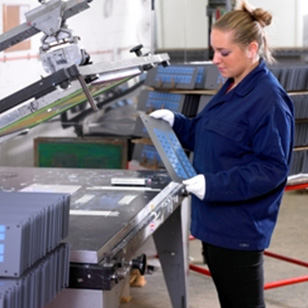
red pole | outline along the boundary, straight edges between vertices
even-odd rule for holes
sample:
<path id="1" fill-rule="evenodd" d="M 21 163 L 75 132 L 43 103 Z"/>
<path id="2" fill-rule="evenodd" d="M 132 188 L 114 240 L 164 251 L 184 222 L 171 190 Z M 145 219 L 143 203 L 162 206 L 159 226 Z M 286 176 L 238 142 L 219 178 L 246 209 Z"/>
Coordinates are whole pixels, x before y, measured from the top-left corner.
<path id="1" fill-rule="evenodd" d="M 192 270 L 199 273 L 209 276 L 211 276 L 210 271 L 204 268 L 202 268 L 198 266 L 191 264 L 189 266 L 190 270 Z"/>
<path id="2" fill-rule="evenodd" d="M 308 275 L 304 276 L 302 276 L 294 278 L 287 279 L 273 282 L 266 283 L 264 286 L 264 290 L 266 290 L 284 286 L 308 281 Z M 192 270 L 199 273 L 207 276 L 211 276 L 210 271 L 204 268 L 191 264 L 189 266 L 190 270 Z"/>
<path id="3" fill-rule="evenodd" d="M 300 265 L 306 267 L 308 267 L 308 262 L 306 262 L 299 260 L 291 258 L 277 254 L 267 251 L 266 251 L 263 253 L 267 256 L 275 258 L 289 262 L 295 264 Z"/>
<path id="4" fill-rule="evenodd" d="M 303 183 L 305 184 L 288 185 L 285 187 L 285 191 L 296 190 L 303 189 L 307 189 L 308 187 L 308 183 Z"/>
<path id="5" fill-rule="evenodd" d="M 294 278 L 287 279 L 279 281 L 267 283 L 264 285 L 264 289 L 266 290 L 279 287 L 293 284 L 298 283 L 304 282 L 308 281 L 308 274 L 307 276 L 303 276 Z"/>

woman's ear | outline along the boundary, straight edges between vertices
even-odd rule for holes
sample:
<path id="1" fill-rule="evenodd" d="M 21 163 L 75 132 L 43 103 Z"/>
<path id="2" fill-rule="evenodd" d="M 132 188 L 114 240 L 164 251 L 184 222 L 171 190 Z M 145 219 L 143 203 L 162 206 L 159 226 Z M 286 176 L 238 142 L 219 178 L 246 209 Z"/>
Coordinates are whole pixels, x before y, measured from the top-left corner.
<path id="1" fill-rule="evenodd" d="M 254 41 L 250 43 L 248 47 L 248 57 L 250 58 L 254 58 L 258 53 L 258 49 L 259 47 L 257 42 L 255 41 Z"/>

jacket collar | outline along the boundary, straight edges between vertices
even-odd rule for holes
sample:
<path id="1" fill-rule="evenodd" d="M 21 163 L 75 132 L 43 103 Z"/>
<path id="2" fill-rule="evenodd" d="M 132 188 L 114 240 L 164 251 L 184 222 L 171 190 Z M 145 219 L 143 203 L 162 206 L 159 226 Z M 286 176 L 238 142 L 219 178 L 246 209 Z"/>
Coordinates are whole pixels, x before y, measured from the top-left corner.
<path id="1" fill-rule="evenodd" d="M 267 74 L 268 70 L 265 62 L 261 57 L 259 65 L 250 72 L 240 83 L 235 89 L 236 94 L 240 96 L 245 96 L 255 87 L 257 80 L 258 79 L 265 74 Z"/>
<path id="2" fill-rule="evenodd" d="M 242 97 L 246 95 L 254 88 L 256 83 L 256 79 L 258 75 L 260 76 L 267 73 L 268 71 L 265 61 L 261 58 L 260 61 L 259 65 L 250 72 L 237 86 L 234 90 L 235 91 L 231 91 L 226 94 L 227 90 L 231 85 L 233 82 L 233 78 L 229 78 L 224 84 L 220 90 L 217 94 L 218 97 L 222 97 L 232 95 L 235 93 L 240 96 L 242 96 Z"/>
<path id="3" fill-rule="evenodd" d="M 216 95 L 215 95 L 213 100 L 209 103 L 205 109 L 211 108 L 212 106 L 223 103 L 232 99 L 234 95 L 243 97 L 247 95 L 251 91 L 255 88 L 256 82 L 258 82 L 258 79 L 267 74 L 268 70 L 265 61 L 261 58 L 259 65 L 248 74 L 237 86 L 235 89 L 227 93 L 226 94 L 227 90 L 233 81 L 233 77 L 226 80 L 226 81 Z"/>

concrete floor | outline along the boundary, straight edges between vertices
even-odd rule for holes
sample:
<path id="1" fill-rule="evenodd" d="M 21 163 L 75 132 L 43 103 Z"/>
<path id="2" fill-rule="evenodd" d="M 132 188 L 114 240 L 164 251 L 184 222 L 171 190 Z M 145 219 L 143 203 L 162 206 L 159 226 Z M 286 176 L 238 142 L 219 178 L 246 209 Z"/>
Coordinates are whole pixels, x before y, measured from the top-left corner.
<path id="1" fill-rule="evenodd" d="M 268 251 L 303 261 L 308 262 L 308 191 L 294 191 L 290 192 L 286 192 L 283 199 L 277 225 Z M 142 287 L 138 287 L 130 288 L 130 294 L 132 297 L 129 303 L 122 303 L 119 308 L 179 308 L 177 307 L 172 307 L 160 267 L 159 262 L 154 260 L 155 269 L 153 273 L 148 273 L 145 275 L 146 285 Z M 265 296 L 267 308 L 308 308 L 308 282 L 304 282 L 267 290 L 265 290 Z M 198 273 L 190 271 L 188 278 L 188 291 L 189 303 L 188 308 L 219 308 L 219 304 L 217 298 L 214 286 L 210 277 L 202 275 Z M 308 268 L 268 257 L 265 257 L 265 283 L 302 276 L 308 276 Z M 202 264 L 201 246 L 199 241 L 195 240 L 189 243 L 189 256 L 192 263 L 207 267 Z"/>

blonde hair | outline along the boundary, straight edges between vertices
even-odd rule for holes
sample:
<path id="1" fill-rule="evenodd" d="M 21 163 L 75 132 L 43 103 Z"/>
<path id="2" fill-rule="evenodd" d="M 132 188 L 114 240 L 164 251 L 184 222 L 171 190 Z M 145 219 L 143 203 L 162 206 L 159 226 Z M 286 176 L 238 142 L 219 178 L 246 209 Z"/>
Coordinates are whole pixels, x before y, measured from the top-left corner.
<path id="1" fill-rule="evenodd" d="M 213 28 L 223 31 L 234 31 L 234 42 L 240 44 L 244 46 L 248 46 L 251 42 L 256 41 L 259 47 L 259 56 L 263 57 L 269 64 L 275 62 L 271 50 L 268 45 L 267 38 L 264 28 L 270 25 L 272 21 L 272 14 L 260 8 L 255 9 L 249 5 L 245 2 L 242 2 L 240 8 L 227 13 L 220 18 L 214 23 Z"/>

